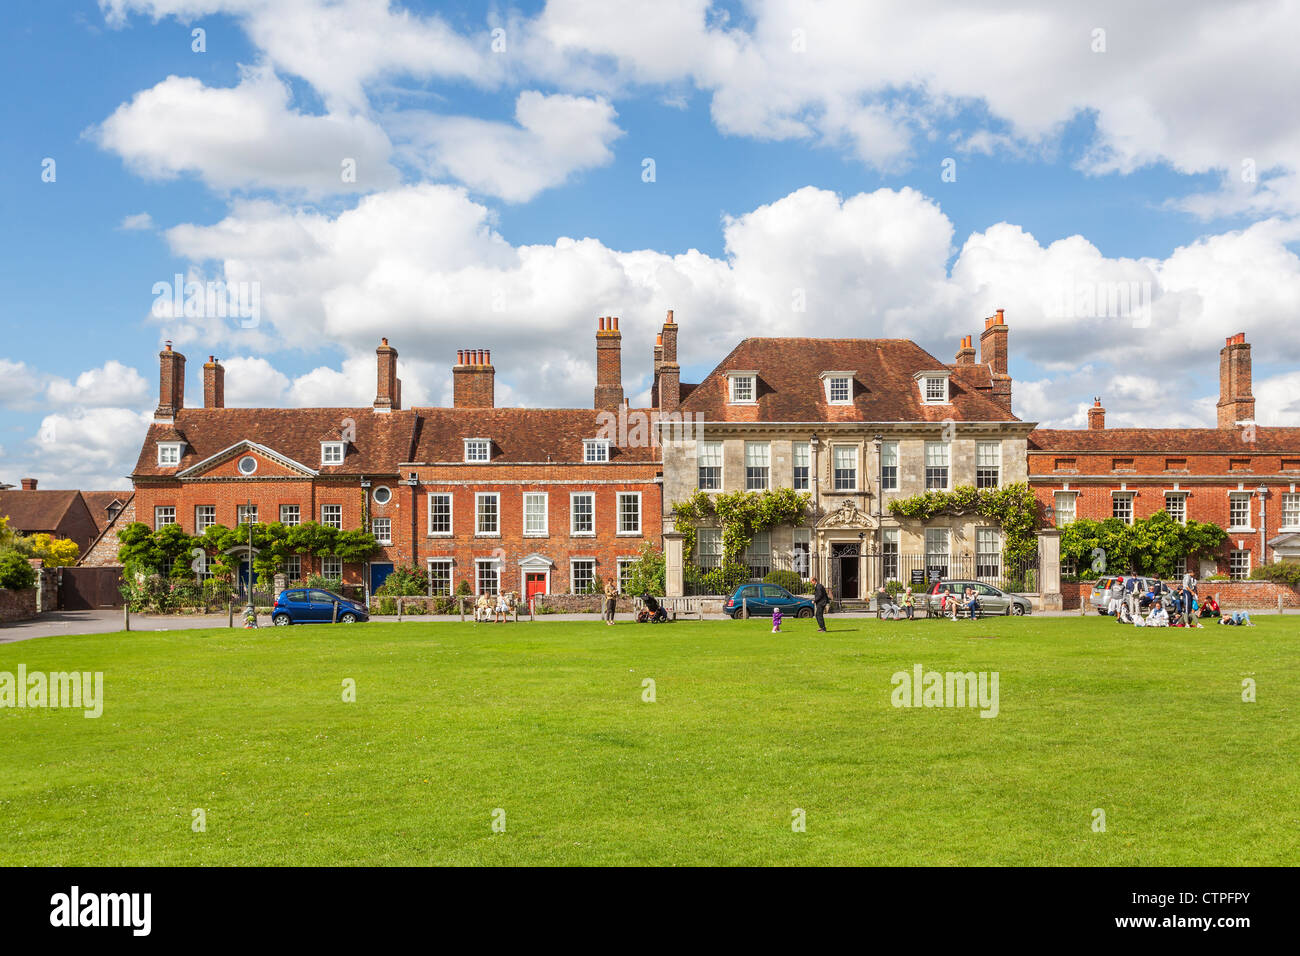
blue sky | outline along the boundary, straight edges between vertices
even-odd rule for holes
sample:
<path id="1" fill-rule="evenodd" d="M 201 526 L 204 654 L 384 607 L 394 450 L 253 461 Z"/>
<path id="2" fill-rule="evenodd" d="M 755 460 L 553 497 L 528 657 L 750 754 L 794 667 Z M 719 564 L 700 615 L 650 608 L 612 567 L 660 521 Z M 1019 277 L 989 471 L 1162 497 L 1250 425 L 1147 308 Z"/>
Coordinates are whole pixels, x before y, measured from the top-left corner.
<path id="1" fill-rule="evenodd" d="M 668 307 L 683 324 L 684 378 L 698 378 L 744 334 L 908 336 L 950 361 L 960 334 L 977 333 L 993 308 L 1007 309 L 1018 414 L 1047 424 L 1078 425 L 1093 394 L 1102 393 L 1117 423 L 1212 423 L 1219 344 L 1237 330 L 1253 342 L 1260 421 L 1297 424 L 1294 317 L 1300 305 L 1296 169 L 1300 124 L 1287 100 L 1298 70 L 1285 39 L 1294 11 L 1265 2 L 1234 18 L 1206 5 L 1066 4 L 1011 12 L 1006 4 L 859 3 L 555 2 L 492 6 L 370 0 L 19 0 L 0 7 L 0 28 L 10 40 L 0 71 L 5 86 L 0 292 L 6 303 L 0 359 L 0 483 L 33 473 L 49 486 L 124 486 L 156 394 L 156 350 L 169 337 L 189 356 L 191 404 L 200 399 L 198 368 L 209 353 L 226 361 L 231 404 L 368 403 L 375 343 L 386 334 L 401 351 L 407 401 L 443 403 L 456 347 L 492 347 L 503 404 L 589 403 L 596 316 L 623 316 L 625 385 L 634 396 L 647 385 L 649 342 Z M 216 317 L 152 316 L 153 287 L 177 274 L 257 285 L 261 308 L 254 328 Z M 1149 312 L 1119 315 L 1053 312 L 1059 291 L 1120 286 L 1149 294 Z M 1158 341 L 1168 370 L 1153 369 L 1141 345 Z M 345 184 L 336 171 L 358 158 L 358 182 Z M 807 312 L 790 308 L 794 289 L 805 294 Z M 204 30 L 205 51 L 192 51 L 194 28 Z"/>

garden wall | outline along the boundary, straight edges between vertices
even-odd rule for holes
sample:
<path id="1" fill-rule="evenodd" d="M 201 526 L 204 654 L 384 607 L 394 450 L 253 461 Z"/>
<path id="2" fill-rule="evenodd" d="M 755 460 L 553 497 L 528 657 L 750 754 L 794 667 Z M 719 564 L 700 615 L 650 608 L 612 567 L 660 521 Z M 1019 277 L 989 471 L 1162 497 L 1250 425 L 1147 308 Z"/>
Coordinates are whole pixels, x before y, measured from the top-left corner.
<path id="1" fill-rule="evenodd" d="M 0 623 L 20 621 L 35 618 L 38 614 L 38 593 L 36 588 L 17 591 L 0 588 Z"/>

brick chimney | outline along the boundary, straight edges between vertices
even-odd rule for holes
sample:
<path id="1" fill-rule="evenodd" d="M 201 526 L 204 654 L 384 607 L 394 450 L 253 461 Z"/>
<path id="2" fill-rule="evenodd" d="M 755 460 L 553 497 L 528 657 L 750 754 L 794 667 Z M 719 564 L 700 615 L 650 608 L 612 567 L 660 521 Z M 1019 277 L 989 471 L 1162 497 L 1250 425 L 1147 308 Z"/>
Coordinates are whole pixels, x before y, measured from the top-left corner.
<path id="1" fill-rule="evenodd" d="M 660 335 L 662 350 L 655 400 L 655 405 L 665 412 L 675 411 L 680 403 L 680 367 L 677 360 L 678 325 L 674 322 L 674 310 L 668 310 L 664 326 Z"/>
<path id="2" fill-rule="evenodd" d="M 1241 332 L 1227 338 L 1226 343 L 1220 354 L 1220 399 L 1217 405 L 1217 424 L 1220 429 L 1233 429 L 1238 422 L 1255 420 L 1255 400 L 1252 393 L 1251 347 L 1245 340 L 1245 333 Z"/>
<path id="3" fill-rule="evenodd" d="M 160 353 L 160 401 L 155 413 L 156 419 L 174 419 L 177 413 L 184 407 L 185 357 L 181 353 L 173 351 L 170 339 Z"/>
<path id="4" fill-rule="evenodd" d="M 204 408 L 224 408 L 224 367 L 216 360 L 214 356 L 210 356 L 208 362 L 203 365 L 204 399 Z"/>
<path id="5" fill-rule="evenodd" d="M 1089 430 L 1103 430 L 1105 427 L 1105 410 L 1102 406 L 1099 397 L 1094 397 L 1094 406 L 1090 407 L 1087 412 Z"/>
<path id="6" fill-rule="evenodd" d="M 1008 329 L 1005 323 L 1004 309 L 997 309 L 995 315 L 987 318 L 985 328 L 980 337 L 980 362 L 989 366 L 992 380 L 991 398 L 1009 414 L 1011 413 L 1011 401 L 1012 381 L 1008 373 Z"/>
<path id="7" fill-rule="evenodd" d="M 20 481 L 21 490 L 26 491 L 36 491 L 38 482 L 36 478 L 22 478 Z"/>
<path id="8" fill-rule="evenodd" d="M 959 366 L 973 366 L 975 363 L 976 351 L 973 345 L 973 336 L 965 336 L 960 341 L 959 349 L 956 354 L 955 360 L 955 364 Z"/>
<path id="9" fill-rule="evenodd" d="M 385 413 L 400 409 L 400 397 L 398 391 L 396 372 L 398 354 L 397 350 L 388 344 L 387 337 L 381 339 L 381 345 L 376 349 L 377 361 L 377 392 L 373 406 L 376 412 Z"/>
<path id="10" fill-rule="evenodd" d="M 494 408 L 494 369 L 491 363 L 490 350 L 476 349 L 478 350 L 458 350 L 457 363 L 453 370 L 454 396 L 453 403 L 456 408 Z"/>
<path id="11" fill-rule="evenodd" d="M 596 335 L 596 385 L 594 391 L 594 407 L 599 410 L 617 412 L 624 400 L 621 376 L 621 333 L 618 328 L 619 319 L 615 317 L 601 317 Z"/>

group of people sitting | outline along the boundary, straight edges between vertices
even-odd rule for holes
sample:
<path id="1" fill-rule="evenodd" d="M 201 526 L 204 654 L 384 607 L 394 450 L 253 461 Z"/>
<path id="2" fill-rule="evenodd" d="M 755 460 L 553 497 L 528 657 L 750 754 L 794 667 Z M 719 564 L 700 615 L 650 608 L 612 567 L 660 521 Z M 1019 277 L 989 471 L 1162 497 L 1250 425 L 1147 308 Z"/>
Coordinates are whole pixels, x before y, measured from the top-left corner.
<path id="1" fill-rule="evenodd" d="M 1112 614 L 1118 623 L 1138 626 L 1203 627 L 1202 620 L 1212 618 L 1219 624 L 1231 626 L 1255 626 L 1246 611 L 1225 612 L 1213 594 L 1201 601 L 1197 580 L 1190 573 L 1170 588 L 1157 578 L 1147 590 L 1141 591 L 1137 576 L 1119 577 L 1111 584 L 1108 595 L 1107 613 Z"/>
<path id="2" fill-rule="evenodd" d="M 496 595 L 481 593 L 475 602 L 474 615 L 474 621 L 503 623 L 510 619 L 514 612 L 516 605 L 516 600 L 514 592 L 501 592 Z"/>
<path id="3" fill-rule="evenodd" d="M 899 620 L 905 618 L 909 620 L 914 619 L 916 599 L 910 586 L 907 586 L 901 595 L 899 601 L 895 601 L 893 597 L 884 586 L 877 590 L 877 603 L 882 619 Z"/>

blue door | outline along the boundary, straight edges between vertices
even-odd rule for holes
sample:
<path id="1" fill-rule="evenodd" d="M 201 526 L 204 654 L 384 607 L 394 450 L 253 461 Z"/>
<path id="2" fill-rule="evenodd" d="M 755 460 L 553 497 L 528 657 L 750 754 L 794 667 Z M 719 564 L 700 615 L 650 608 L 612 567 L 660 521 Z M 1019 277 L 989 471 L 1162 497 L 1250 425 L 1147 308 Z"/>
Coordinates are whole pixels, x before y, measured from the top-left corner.
<path id="1" fill-rule="evenodd" d="M 394 564 L 390 563 L 372 563 L 370 566 L 370 590 L 372 594 L 385 582 L 387 578 L 394 570 Z"/>
<path id="2" fill-rule="evenodd" d="M 252 569 L 251 562 L 247 561 L 241 561 L 238 573 L 238 580 L 240 593 L 246 595 L 250 593 L 252 582 Z"/>

